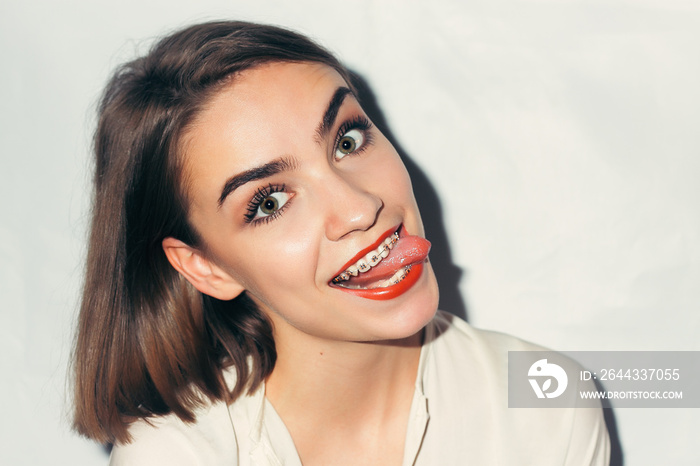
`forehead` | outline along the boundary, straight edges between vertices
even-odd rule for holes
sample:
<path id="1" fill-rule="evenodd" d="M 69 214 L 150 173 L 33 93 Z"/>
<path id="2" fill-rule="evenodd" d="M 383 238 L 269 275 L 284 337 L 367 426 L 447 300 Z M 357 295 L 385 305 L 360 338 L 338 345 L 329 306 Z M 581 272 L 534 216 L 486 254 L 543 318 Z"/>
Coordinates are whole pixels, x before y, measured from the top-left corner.
<path id="1" fill-rule="evenodd" d="M 347 87 L 346 83 L 336 70 L 326 65 L 315 63 L 286 63 L 275 62 L 261 65 L 238 74 L 209 100 L 183 137 L 184 168 L 191 200 L 196 203 L 208 186 L 220 184 L 227 177 L 238 172 L 263 164 L 281 156 L 290 155 L 299 144 L 305 144 L 316 136 L 315 132 L 334 93 L 338 87 Z"/>
<path id="2" fill-rule="evenodd" d="M 302 121 L 313 119 L 317 121 L 322 115 L 333 93 L 338 87 L 347 85 L 341 76 L 332 68 L 325 65 L 313 63 L 272 63 L 259 66 L 237 75 L 220 91 L 211 98 L 195 120 L 188 135 L 190 143 L 203 144 L 217 139 L 215 135 L 236 135 L 243 138 L 252 131 L 257 135 L 273 128 L 277 128 L 294 116 L 297 122 L 302 115 Z"/>
<path id="3" fill-rule="evenodd" d="M 228 143 L 233 143 L 241 150 L 250 142 L 265 140 L 272 142 L 282 137 L 288 141 L 292 134 L 282 135 L 280 131 L 298 129 L 305 124 L 318 124 L 331 97 L 336 89 L 347 84 L 336 70 L 326 65 L 315 63 L 286 63 L 275 62 L 261 65 L 238 74 L 221 90 L 212 97 L 194 121 L 183 138 L 186 158 L 193 156 L 201 149 L 209 151 Z"/>

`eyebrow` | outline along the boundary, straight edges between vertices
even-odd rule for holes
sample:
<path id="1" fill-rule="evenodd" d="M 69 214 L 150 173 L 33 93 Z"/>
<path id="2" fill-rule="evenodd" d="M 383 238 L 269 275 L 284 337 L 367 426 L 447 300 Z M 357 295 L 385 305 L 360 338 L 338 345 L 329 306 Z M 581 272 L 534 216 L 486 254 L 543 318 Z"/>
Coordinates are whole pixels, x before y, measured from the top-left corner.
<path id="1" fill-rule="evenodd" d="M 335 121 L 339 110 L 343 103 L 346 96 L 352 94 L 352 90 L 347 87 L 343 87 L 341 86 L 336 89 L 323 116 L 322 120 L 316 131 L 319 140 L 323 140 L 327 136 Z"/>
<path id="2" fill-rule="evenodd" d="M 238 188 L 249 182 L 267 178 L 284 171 L 293 170 L 297 165 L 296 161 L 288 157 L 283 157 L 253 168 L 233 176 L 226 181 L 223 188 L 220 196 L 218 200 L 218 207 L 220 208 L 230 194 Z"/>
<path id="3" fill-rule="evenodd" d="M 297 166 L 296 161 L 290 158 L 284 157 L 245 171 L 230 178 L 225 183 L 218 201 L 218 206 L 220 209 L 227 197 L 238 188 L 247 183 L 269 177 L 284 171 L 293 170 Z M 347 87 L 342 86 L 337 88 L 331 98 L 316 132 L 320 140 L 325 138 L 328 134 L 334 123 L 339 110 L 348 94 L 353 94 L 352 90 Z"/>

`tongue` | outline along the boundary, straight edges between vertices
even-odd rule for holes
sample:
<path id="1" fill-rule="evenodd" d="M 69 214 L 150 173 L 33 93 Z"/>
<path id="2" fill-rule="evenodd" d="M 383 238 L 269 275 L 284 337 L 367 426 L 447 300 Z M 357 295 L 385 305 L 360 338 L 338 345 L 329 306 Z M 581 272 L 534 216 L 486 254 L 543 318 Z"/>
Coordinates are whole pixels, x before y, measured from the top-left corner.
<path id="1" fill-rule="evenodd" d="M 346 283 L 358 286 L 363 286 L 381 279 L 385 279 L 390 277 L 401 268 L 406 266 L 424 261 L 428 254 L 431 246 L 429 241 L 421 237 L 408 235 L 401 237 L 391 250 L 388 256 L 375 266 L 368 271 L 360 274 L 356 277 L 352 277 Z"/>

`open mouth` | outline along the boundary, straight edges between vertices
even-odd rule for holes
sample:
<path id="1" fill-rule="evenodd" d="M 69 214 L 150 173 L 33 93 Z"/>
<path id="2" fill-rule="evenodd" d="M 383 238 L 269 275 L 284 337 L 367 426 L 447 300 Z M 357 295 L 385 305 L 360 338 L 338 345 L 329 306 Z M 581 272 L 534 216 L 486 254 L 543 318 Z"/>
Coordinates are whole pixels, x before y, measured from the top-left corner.
<path id="1" fill-rule="evenodd" d="M 417 281 L 421 274 L 424 262 L 430 249 L 430 242 L 423 238 L 406 234 L 402 226 L 388 231 L 373 244 L 356 255 L 330 282 L 332 286 L 359 296 L 372 299 L 390 299 L 401 294 L 406 291 Z"/>
<path id="2" fill-rule="evenodd" d="M 352 289 L 368 289 L 386 287 L 397 283 L 404 278 L 411 266 L 409 265 L 400 269 L 388 279 L 384 279 L 372 280 L 368 273 L 388 256 L 399 239 L 398 230 L 384 239 L 378 248 L 371 251 L 357 261 L 333 279 L 332 282 L 339 286 Z M 356 279 L 353 277 L 360 277 Z"/>

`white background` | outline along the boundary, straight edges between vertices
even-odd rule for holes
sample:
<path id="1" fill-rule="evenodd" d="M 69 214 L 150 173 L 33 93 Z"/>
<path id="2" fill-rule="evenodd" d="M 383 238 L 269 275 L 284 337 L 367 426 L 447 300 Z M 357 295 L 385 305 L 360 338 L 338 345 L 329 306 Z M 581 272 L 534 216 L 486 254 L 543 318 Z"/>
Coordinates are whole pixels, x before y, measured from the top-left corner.
<path id="1" fill-rule="evenodd" d="M 268 1 L 38 1 L 4 1 L 0 6 L 0 225 L 0 464 L 106 464 L 102 449 L 70 433 L 66 374 L 81 278 L 89 202 L 89 146 L 98 94 L 115 66 L 145 50 L 155 36 L 195 21 L 220 18 L 248 19 L 285 25 L 315 37 L 367 80 L 402 152 L 420 169 L 435 193 L 441 212 L 422 185 L 419 194 L 439 267 L 443 269 L 443 308 L 459 314 L 464 308 L 472 325 L 504 331 L 559 350 L 700 350 L 700 3 L 692 0 L 513 1 L 297 1 L 283 5 Z M 700 465 L 700 411 L 639 409 L 614 412 L 625 465 Z"/>

